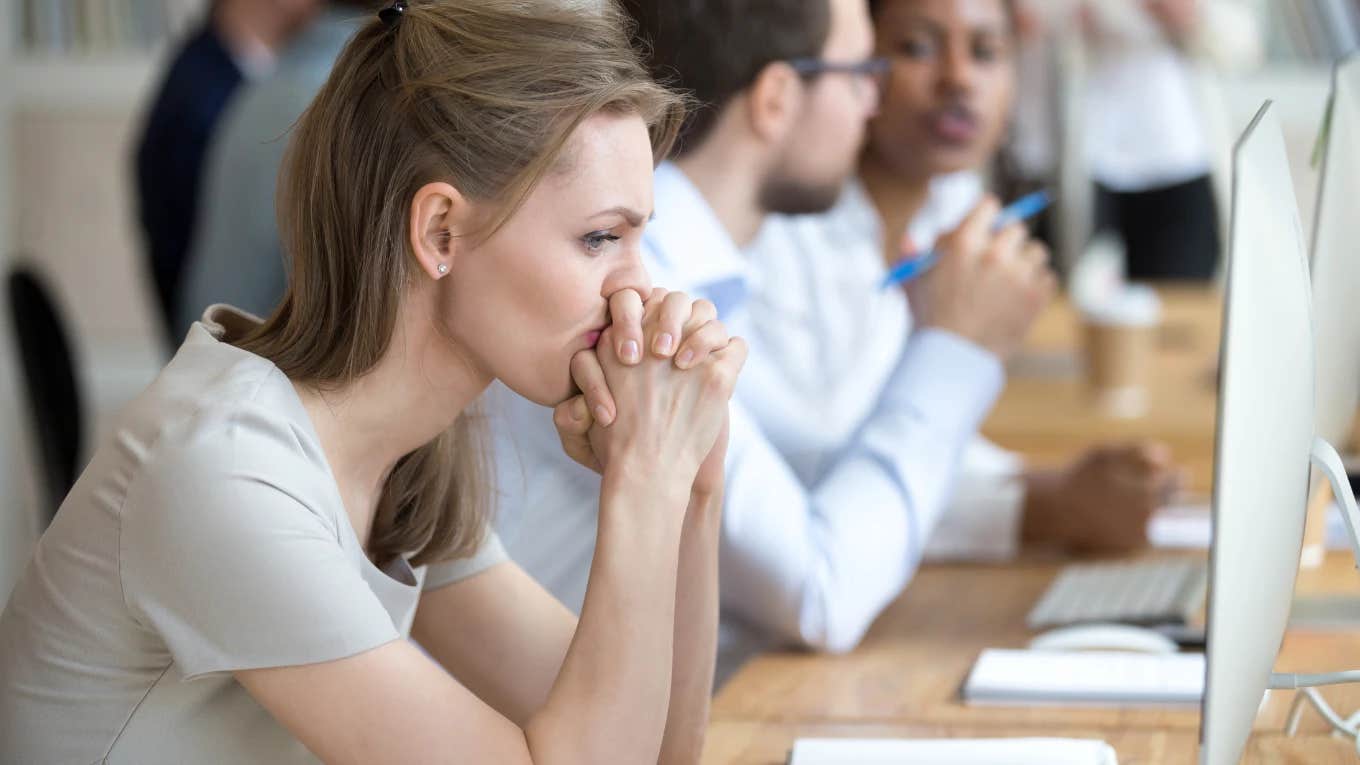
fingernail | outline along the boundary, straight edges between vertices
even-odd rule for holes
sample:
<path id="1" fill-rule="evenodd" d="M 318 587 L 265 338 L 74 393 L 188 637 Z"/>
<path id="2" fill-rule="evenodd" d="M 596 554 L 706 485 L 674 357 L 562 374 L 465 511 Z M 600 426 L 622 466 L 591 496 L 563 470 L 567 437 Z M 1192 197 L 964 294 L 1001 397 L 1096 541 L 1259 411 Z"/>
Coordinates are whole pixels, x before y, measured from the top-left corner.
<path id="1" fill-rule="evenodd" d="M 608 410 L 602 405 L 596 405 L 594 409 L 596 422 L 602 426 L 608 426 L 610 423 L 610 418 Z"/>
<path id="2" fill-rule="evenodd" d="M 693 351 L 687 350 L 682 352 L 677 359 L 677 365 L 681 368 L 687 368 L 693 360 L 695 355 Z"/>
<path id="3" fill-rule="evenodd" d="M 628 363 L 634 363 L 638 361 L 638 345 L 636 341 L 632 340 L 628 340 L 622 344 L 620 355 L 622 360 Z"/>
<path id="4" fill-rule="evenodd" d="M 667 333 L 663 333 L 656 338 L 654 345 L 655 352 L 662 355 L 666 355 L 671 352 L 673 343 L 673 338 L 671 334 Z"/>

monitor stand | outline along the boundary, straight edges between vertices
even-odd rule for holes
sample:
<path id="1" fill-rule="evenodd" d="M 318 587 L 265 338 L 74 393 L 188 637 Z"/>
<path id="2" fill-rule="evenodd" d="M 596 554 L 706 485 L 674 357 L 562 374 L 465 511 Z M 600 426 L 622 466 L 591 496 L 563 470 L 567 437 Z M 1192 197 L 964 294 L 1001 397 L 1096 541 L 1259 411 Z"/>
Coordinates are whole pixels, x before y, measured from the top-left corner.
<path id="1" fill-rule="evenodd" d="M 1270 689 L 1291 689 L 1299 691 L 1290 709 L 1286 730 L 1291 736 L 1295 731 L 1305 702 L 1310 703 L 1335 731 L 1356 741 L 1360 753 L 1360 712 L 1343 720 L 1314 688 L 1324 686 L 1360 682 L 1360 670 L 1338 672 L 1315 674 L 1272 673 L 1268 685 Z M 1333 446 L 1322 438 L 1315 438 L 1311 453 L 1312 463 L 1327 479 L 1340 506 L 1357 567 L 1360 568 L 1360 513 L 1342 459 Z M 1290 619 L 1300 608 L 1297 600 Z"/>
<path id="2" fill-rule="evenodd" d="M 1352 630 L 1360 626 L 1360 595 L 1335 594 L 1297 597 L 1293 599 L 1289 620 L 1289 628 L 1322 629 L 1347 629 Z"/>
<path id="3" fill-rule="evenodd" d="M 1333 593 L 1333 595 L 1311 595 L 1295 596 L 1289 615 L 1289 626 L 1293 628 L 1316 629 L 1360 629 L 1360 595 Z M 1346 473 L 1346 480 L 1353 494 L 1360 494 L 1360 455 L 1352 453 L 1341 458 Z M 1328 491 L 1318 491 L 1330 506 L 1335 491 L 1330 491 L 1330 481 Z"/>
<path id="4" fill-rule="evenodd" d="M 1322 595 L 1295 596 L 1290 615 L 1290 627 L 1320 629 L 1354 629 L 1360 626 L 1360 594 L 1326 594 Z M 1348 483 L 1353 493 L 1360 493 L 1360 455 L 1351 452 L 1341 458 Z M 1328 505 L 1332 504 L 1336 492 L 1330 489 L 1336 482 L 1329 477 L 1326 490 L 1315 493 Z"/>

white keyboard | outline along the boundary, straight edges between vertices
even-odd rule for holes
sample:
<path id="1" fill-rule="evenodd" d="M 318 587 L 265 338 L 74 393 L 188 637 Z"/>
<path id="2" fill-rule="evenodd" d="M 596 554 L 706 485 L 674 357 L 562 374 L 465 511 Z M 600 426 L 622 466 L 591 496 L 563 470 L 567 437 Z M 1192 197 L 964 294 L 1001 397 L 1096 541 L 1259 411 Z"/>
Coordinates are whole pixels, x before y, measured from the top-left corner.
<path id="1" fill-rule="evenodd" d="M 1207 565 L 1203 560 L 1191 558 L 1170 558 L 1126 563 L 1076 564 L 1065 567 L 1028 615 L 1027 622 L 1031 630 L 1089 622 L 1114 622 L 1140 625 L 1185 624 L 1203 604 L 1207 579 Z"/>

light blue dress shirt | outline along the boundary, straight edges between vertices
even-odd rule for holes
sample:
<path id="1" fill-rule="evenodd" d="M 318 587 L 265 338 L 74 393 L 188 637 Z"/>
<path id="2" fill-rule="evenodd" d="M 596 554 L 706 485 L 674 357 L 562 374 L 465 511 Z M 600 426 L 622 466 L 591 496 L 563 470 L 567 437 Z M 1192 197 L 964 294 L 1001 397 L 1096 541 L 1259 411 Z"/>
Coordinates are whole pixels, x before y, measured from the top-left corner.
<path id="1" fill-rule="evenodd" d="M 879 288 L 887 270 L 883 260 L 885 235 L 871 200 L 858 181 L 850 182 L 833 210 L 818 215 L 770 216 L 745 252 L 751 263 L 751 293 L 744 332 L 754 349 L 741 375 L 737 394 L 805 485 L 817 484 L 835 465 L 861 425 L 873 414 L 915 329 L 912 313 L 904 290 Z M 1002 560 L 1013 556 L 1018 548 L 1024 491 L 1023 461 L 977 435 L 967 443 L 948 504 L 929 539 L 926 559 Z M 930 249 L 940 235 L 954 229 L 982 198 L 983 186 L 977 174 L 966 171 L 933 178 L 925 203 L 908 228 L 913 250 Z M 953 378 L 958 373 L 942 365 L 935 374 Z M 795 411 L 816 411 L 817 417 L 789 417 Z"/>

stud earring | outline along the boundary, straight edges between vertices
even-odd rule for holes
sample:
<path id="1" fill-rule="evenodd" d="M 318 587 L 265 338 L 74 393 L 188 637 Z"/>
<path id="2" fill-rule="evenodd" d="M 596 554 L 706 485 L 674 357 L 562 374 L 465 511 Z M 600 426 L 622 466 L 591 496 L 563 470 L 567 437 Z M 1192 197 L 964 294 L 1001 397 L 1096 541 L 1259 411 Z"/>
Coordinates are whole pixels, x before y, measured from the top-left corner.
<path id="1" fill-rule="evenodd" d="M 448 273 L 449 267 L 446 263 L 441 263 L 438 264 L 436 269 L 439 275 L 444 275 Z"/>

